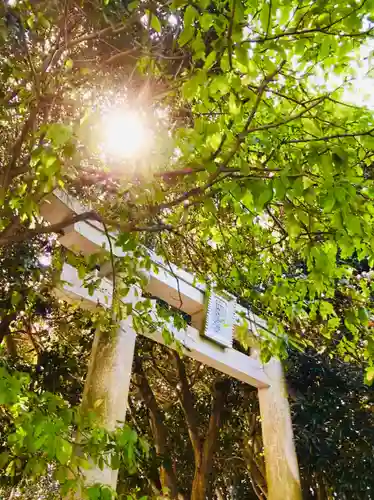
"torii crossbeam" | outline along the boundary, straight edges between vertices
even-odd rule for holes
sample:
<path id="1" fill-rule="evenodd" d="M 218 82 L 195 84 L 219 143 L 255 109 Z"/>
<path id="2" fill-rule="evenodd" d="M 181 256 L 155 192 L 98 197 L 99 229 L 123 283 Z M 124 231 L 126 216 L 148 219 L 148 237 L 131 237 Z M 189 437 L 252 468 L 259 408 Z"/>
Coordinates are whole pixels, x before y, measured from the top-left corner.
<path id="1" fill-rule="evenodd" d="M 191 274 L 174 266 L 166 265 L 160 257 L 150 252 L 151 258 L 157 266 L 158 272 L 148 271 L 148 285 L 146 291 L 191 316 L 191 325 L 184 331 L 173 329 L 174 338 L 185 346 L 187 355 L 228 375 L 258 388 L 269 500 L 301 500 L 301 492 L 299 474 L 294 442 L 290 411 L 281 363 L 274 358 L 264 365 L 260 360 L 258 348 L 254 349 L 250 357 L 232 348 L 232 329 L 246 318 L 251 333 L 258 337 L 257 329 L 266 326 L 265 322 L 246 309 L 236 304 L 235 299 L 229 296 L 211 296 L 208 311 L 206 305 L 208 292 L 205 286 L 197 283 Z M 130 383 L 136 336 L 130 316 L 120 323 L 116 336 L 109 341 L 101 337 L 99 331 L 95 337 L 84 392 L 84 401 L 90 405 L 99 400 L 104 401 L 104 407 L 102 425 L 111 430 L 125 420 L 128 392 Z M 103 227 L 98 223 L 78 222 L 66 229 L 59 242 L 67 248 L 88 255 L 110 247 Z M 80 302 L 83 307 L 92 308 L 100 304 L 106 308 L 111 305 L 112 285 L 110 279 L 104 277 L 100 289 L 90 295 L 79 278 L 76 269 L 65 263 L 61 278 L 67 283 L 60 293 L 67 299 Z M 54 224 L 85 210 L 78 202 L 63 192 L 56 192 L 41 206 L 41 214 L 48 223 Z M 87 481 L 107 484 L 116 489 L 117 471 L 106 468 L 102 470 L 94 467 L 87 472 Z M 145 334 L 154 340 L 164 344 L 162 333 Z M 126 302 L 139 300 L 134 289 L 126 298 Z M 113 253 L 118 257 L 126 255 L 121 248 L 113 246 Z M 200 335 L 205 324 L 205 336 Z"/>

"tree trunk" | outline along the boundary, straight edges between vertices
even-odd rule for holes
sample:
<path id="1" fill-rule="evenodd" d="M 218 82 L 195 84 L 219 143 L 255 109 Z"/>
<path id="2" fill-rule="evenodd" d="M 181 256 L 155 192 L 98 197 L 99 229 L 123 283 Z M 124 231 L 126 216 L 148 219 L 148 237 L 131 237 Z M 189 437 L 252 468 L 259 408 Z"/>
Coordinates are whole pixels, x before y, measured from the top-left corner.
<path id="1" fill-rule="evenodd" d="M 205 472 L 201 469 L 197 469 L 199 470 L 195 470 L 195 473 L 192 487 L 191 496 L 191 500 L 205 500 L 206 480 Z"/>
<path id="2" fill-rule="evenodd" d="M 172 499 L 181 498 L 178 494 L 178 488 L 176 476 L 170 459 L 170 455 L 167 444 L 167 436 L 168 434 L 164 419 L 163 413 L 159 407 L 142 366 L 140 358 L 136 358 L 135 361 L 134 371 L 136 375 L 138 388 L 142 398 L 148 409 L 150 417 L 150 423 L 155 442 L 155 447 L 157 455 L 162 459 L 162 463 L 160 467 L 160 480 L 162 488 L 167 488 Z"/>
<path id="3" fill-rule="evenodd" d="M 207 492 L 209 486 L 211 482 L 211 477 L 214 453 L 216 449 L 219 433 L 221 427 L 223 411 L 227 393 L 229 388 L 229 381 L 225 380 L 216 382 L 213 397 L 212 411 L 210 416 L 207 434 L 201 448 L 199 461 L 195 461 L 195 473 L 192 487 L 191 500 L 206 500 Z"/>
<path id="4" fill-rule="evenodd" d="M 9 333 L 10 335 L 10 330 L 9 330 L 11 322 L 15 320 L 17 316 L 15 312 L 13 312 L 3 317 L 0 323 L 0 345 Z"/>
<path id="5" fill-rule="evenodd" d="M 7 352 L 9 356 L 12 360 L 16 360 L 18 356 L 17 349 L 17 344 L 15 340 L 11 334 L 7 334 L 5 338 Z"/>

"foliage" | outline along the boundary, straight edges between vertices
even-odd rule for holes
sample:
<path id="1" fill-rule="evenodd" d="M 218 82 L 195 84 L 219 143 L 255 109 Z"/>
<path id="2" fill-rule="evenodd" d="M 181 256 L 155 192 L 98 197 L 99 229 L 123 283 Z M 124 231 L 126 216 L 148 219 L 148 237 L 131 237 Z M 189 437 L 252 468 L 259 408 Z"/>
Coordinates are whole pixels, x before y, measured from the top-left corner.
<path id="1" fill-rule="evenodd" d="M 229 289 L 266 316 L 275 337 L 269 336 L 269 352 L 283 354 L 288 343 L 309 345 L 321 342 L 349 356 L 354 350 L 369 363 L 367 381 L 373 380 L 367 327 L 371 309 L 369 279 L 361 279 L 358 285 L 348 258 L 354 255 L 372 265 L 373 185 L 372 174 L 372 111 L 345 102 L 347 89 L 354 88 L 355 61 L 371 40 L 372 1 L 353 4 L 330 2 L 303 5 L 264 0 L 190 3 L 179 1 L 169 6 L 156 4 L 150 9 L 141 3 L 83 2 L 82 9 L 69 0 L 63 10 L 60 3 L 51 0 L 40 5 L 19 0 L 14 7 L 4 6 L 2 74 L 3 115 L 1 245 L 30 238 L 39 233 L 61 231 L 72 219 L 45 228 L 38 220 L 40 201 L 56 187 L 63 186 L 91 202 L 95 210 L 74 216 L 72 220 L 97 219 L 119 231 L 119 243 L 147 241 L 175 262 L 196 270 L 204 279 Z M 139 107 L 146 110 L 157 139 L 146 160 L 124 160 L 127 171 L 119 170 L 118 160 L 102 156 L 95 147 L 97 110 L 112 99 L 130 106 L 132 93 L 138 95 Z M 349 332 L 342 336 L 333 303 L 337 293 L 345 295 L 348 304 L 343 322 Z M 162 123 L 154 117 L 161 108 L 169 110 L 168 134 L 162 133 Z"/>
<path id="2" fill-rule="evenodd" d="M 89 459 L 103 468 L 108 462 L 114 469 L 124 464 L 128 473 L 133 473 L 139 459 L 148 454 L 148 444 L 127 425 L 114 432 L 108 432 L 100 426 L 95 413 L 82 412 L 80 405 L 84 381 L 94 332 L 98 325 L 105 329 L 105 315 L 99 310 L 86 313 L 76 305 L 71 305 L 55 297 L 52 288 L 60 284 L 56 272 L 60 249 L 40 239 L 35 242 L 14 246 L 0 255 L 2 266 L 2 300 L 1 331 L 6 343 L 6 350 L 2 345 L 0 369 L 0 412 L 1 424 L 0 441 L 2 489 L 15 489 L 23 495 L 37 495 L 48 484 L 49 498 L 58 498 L 62 491 L 82 489 L 82 471 L 90 467 Z M 98 489 L 92 488 L 87 491 L 88 498 L 96 498 Z M 48 260 L 52 261 L 50 265 L 42 264 Z M 14 301 L 15 294 L 20 300 Z M 75 452 L 78 445 L 80 453 Z"/>
<path id="3" fill-rule="evenodd" d="M 71 407 L 60 397 L 46 391 L 37 393 L 28 389 L 30 378 L 17 372 L 13 375 L 3 366 L 0 371 L 1 389 L 1 408 L 5 425 L 2 431 L 2 446 L 7 448 L 1 453 L 1 465 L 7 478 L 14 481 L 25 481 L 29 478 L 37 479 L 46 474 L 48 468 L 52 468 L 54 480 L 58 480 L 62 486 L 62 493 L 82 487 L 80 469 L 90 468 L 88 457 L 101 467 L 108 463 L 115 469 L 122 463 L 130 471 L 136 467 L 137 456 L 145 451 L 142 441 L 138 441 L 137 433 L 126 425 L 111 433 L 95 425 L 91 418 L 87 422 L 87 417 L 81 416 L 77 408 Z M 88 489 L 88 498 L 94 498 L 93 490 Z M 79 446 L 80 454 L 74 453 L 75 446 Z"/>
<path id="4" fill-rule="evenodd" d="M 373 458 L 372 451 L 374 443 L 373 424 L 373 393 L 363 382 L 363 371 L 354 365 L 330 359 L 326 354 L 322 355 L 310 350 L 304 354 L 292 353 L 288 362 L 287 377 L 290 389 L 297 450 L 305 497 L 324 499 L 336 497 L 343 499 L 356 499 L 369 498 L 373 489 Z"/>
<path id="5" fill-rule="evenodd" d="M 17 357 L 12 359 L 11 353 L 6 355 L 9 372 L 3 371 L 2 382 L 8 384 L 11 380 L 17 390 L 16 381 L 27 381 L 28 390 L 19 392 L 2 388 L 1 394 L 22 396 L 24 413 L 16 421 L 27 431 L 19 450 L 19 443 L 6 443 L 14 431 L 14 415 L 9 422 L 9 404 L 0 406 L 7 412 L 2 414 L 2 446 L 8 460 L 3 467 L 7 469 L 12 459 L 21 461 L 14 477 L 3 476 L 3 480 L 16 484 L 21 490 L 34 491 L 47 479 L 31 474 L 31 478 L 24 473 L 31 454 L 28 447 L 33 441 L 35 419 L 41 422 L 46 443 L 34 459 L 47 467 L 48 489 L 54 489 L 58 460 L 47 444 L 58 439 L 72 439 L 72 427 L 60 421 L 60 412 L 76 413 L 74 406 L 80 401 L 95 319 L 91 312 L 88 317 L 80 310 L 56 301 L 44 291 L 43 309 L 36 301 L 35 310 L 29 307 L 29 322 L 32 326 L 31 332 L 38 346 L 38 356 L 27 334 L 13 328 L 8 334 L 16 340 Z M 351 365 L 331 361 L 316 354 L 311 357 L 293 353 L 288 373 L 300 466 L 306 492 L 311 488 L 316 492 L 322 482 L 326 491 L 334 491 L 349 498 L 362 497 L 363 491 L 371 484 L 370 455 L 365 456 L 365 450 L 370 439 L 370 393 L 362 383 L 362 372 Z M 180 494 L 188 495 L 192 484 L 194 459 L 186 420 L 178 399 L 178 375 L 167 350 L 152 342 L 144 340 L 138 345 L 137 356 L 167 424 L 167 455 L 157 453 L 154 435 L 147 419 L 152 407 L 145 403 L 136 385 L 131 398 L 132 422 L 140 436 L 144 436 L 151 445 L 151 449 L 142 441 L 147 454 L 138 455 L 137 470 L 131 474 L 121 465 L 119 493 L 139 490 L 135 495 L 157 495 L 152 484 L 161 489 L 160 468 L 164 462 L 172 463 L 177 473 Z M 225 496 L 228 489 L 240 498 L 253 498 L 253 489 L 261 485 L 261 460 L 262 445 L 255 392 L 232 381 L 228 400 L 224 409 L 225 416 L 213 458 L 212 485 Z M 212 388 L 217 378 L 217 373 L 184 358 L 191 391 L 203 434 L 211 411 Z M 25 257 L 26 268 L 33 268 L 39 280 L 51 272 L 38 261 L 39 249 L 28 245 L 25 249 L 17 248 L 17 254 Z M 22 258 L 15 259 L 13 252 L 9 270 L 14 279 L 14 268 L 20 265 Z M 50 401 L 57 401 L 57 411 L 44 405 Z M 40 322 L 40 313 L 45 323 L 43 329 L 35 328 Z M 366 272 L 364 267 L 354 263 L 359 273 Z M 28 374 L 21 376 L 15 369 L 27 370 Z M 89 454 L 99 452 L 97 442 Z M 30 281 L 30 288 L 37 290 L 37 283 Z M 99 489 L 90 491 L 94 498 Z M 30 413 L 30 405 L 34 405 L 35 411 Z M 336 414 L 331 413 L 331 408 L 336 408 Z M 343 455 L 342 448 L 348 451 Z"/>
<path id="6" fill-rule="evenodd" d="M 354 364 L 330 359 L 328 355 L 309 350 L 306 354 L 295 351 L 289 353 L 286 372 L 304 497 L 324 499 L 332 498 L 353 499 L 369 498 L 373 488 L 372 467 L 373 429 L 372 392 L 363 382 L 363 370 Z M 178 396 L 178 387 L 181 383 L 170 352 L 151 341 L 142 339 L 137 345 L 137 363 L 142 362 L 143 372 L 154 395 L 160 413 L 164 419 L 167 430 L 164 453 L 160 452 L 158 439 L 152 418 L 155 406 L 149 402 L 140 385 L 136 367 L 130 401 L 131 411 L 131 420 L 153 445 L 149 458 L 133 477 L 120 474 L 119 491 L 126 491 L 135 485 L 144 493 L 152 494 L 155 487 L 160 489 L 162 480 L 161 467 L 171 462 L 175 472 L 180 498 L 190 498 L 194 474 L 194 457 L 188 430 L 190 425 Z M 266 484 L 264 480 L 261 433 L 256 392 L 249 387 L 232 380 L 228 399 L 224 409 L 225 416 L 220 432 L 213 460 L 213 470 L 210 479 L 209 495 L 219 499 L 219 491 L 223 498 L 266 498 Z M 190 385 L 190 389 L 199 418 L 200 429 L 204 432 L 211 413 L 212 386 L 221 376 L 212 369 L 201 365 L 187 358 L 183 358 Z"/>
<path id="7" fill-rule="evenodd" d="M 154 325 L 151 300 L 120 304 L 132 285 L 144 286 L 141 268 L 152 267 L 142 244 L 149 245 L 171 262 L 194 271 L 200 279 L 229 290 L 267 320 L 269 331 L 263 331 L 262 354 L 285 356 L 288 347 L 316 347 L 345 360 L 365 363 L 367 384 L 374 380 L 373 341 L 369 326 L 372 313 L 373 221 L 373 111 L 347 102 L 346 90 L 354 90 L 358 61 L 370 49 L 374 3 L 370 0 L 350 4 L 340 0 L 308 3 L 261 0 L 196 1 L 175 0 L 170 4 L 110 0 L 33 2 L 20 0 L 0 6 L 0 89 L 1 107 L 0 176 L 1 316 L 0 335 L 6 341 L 12 370 L 22 358 L 31 376 L 31 385 L 17 373 L 3 372 L 4 384 L 19 384 L 13 400 L 4 404 L 12 426 L 19 417 L 22 426 L 40 415 L 30 407 L 38 393 L 41 415 L 51 401 L 53 420 L 65 439 L 76 423 L 70 405 L 75 405 L 84 374 L 79 360 L 66 368 L 57 384 L 52 369 L 61 364 L 67 342 L 56 349 L 60 339 L 58 332 L 72 333 L 68 324 L 77 321 L 87 338 L 74 347 L 86 362 L 85 342 L 89 343 L 95 326 L 110 332 L 114 313 L 121 319 L 133 312 L 137 330 L 162 327 L 168 336 L 164 322 Z M 142 158 L 118 159 L 102 153 L 100 119 L 104 107 L 132 106 L 146 114 L 155 139 Z M 38 252 L 51 252 L 52 241 L 39 239 L 43 234 L 58 235 L 78 221 L 102 222 L 106 232 L 116 230 L 118 246 L 129 253 L 118 262 L 105 252 L 93 257 L 56 254 L 50 269 L 40 270 Z M 92 294 L 101 282 L 91 270 L 109 261 L 114 275 L 111 311 L 96 310 L 91 319 L 52 297 L 65 258 L 76 266 Z M 45 225 L 46 200 L 57 187 L 75 195 L 89 206 L 88 211 Z M 27 434 L 11 445 L 26 454 L 31 453 Z M 54 449 L 43 448 L 40 454 L 62 467 Z M 24 470 L 15 458 L 10 458 L 10 472 Z M 366 266 L 365 274 L 357 272 L 357 262 Z M 67 375 L 71 383 L 68 391 L 61 379 Z M 49 366 L 42 374 L 34 373 L 39 366 Z M 197 446 L 193 458 L 200 459 Z"/>

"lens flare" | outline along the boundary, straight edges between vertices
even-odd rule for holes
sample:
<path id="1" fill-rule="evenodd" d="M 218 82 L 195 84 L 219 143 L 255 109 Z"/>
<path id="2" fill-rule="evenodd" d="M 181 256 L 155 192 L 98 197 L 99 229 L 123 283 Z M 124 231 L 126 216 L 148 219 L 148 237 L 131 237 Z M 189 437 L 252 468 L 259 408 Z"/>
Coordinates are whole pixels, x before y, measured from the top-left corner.
<path id="1" fill-rule="evenodd" d="M 152 142 L 153 136 L 151 129 L 147 124 L 146 117 L 138 111 L 127 109 L 113 109 L 103 115 L 101 128 L 102 132 L 101 145 L 104 154 L 111 156 L 117 159 L 132 159 L 139 158 L 145 154 L 149 149 Z"/>

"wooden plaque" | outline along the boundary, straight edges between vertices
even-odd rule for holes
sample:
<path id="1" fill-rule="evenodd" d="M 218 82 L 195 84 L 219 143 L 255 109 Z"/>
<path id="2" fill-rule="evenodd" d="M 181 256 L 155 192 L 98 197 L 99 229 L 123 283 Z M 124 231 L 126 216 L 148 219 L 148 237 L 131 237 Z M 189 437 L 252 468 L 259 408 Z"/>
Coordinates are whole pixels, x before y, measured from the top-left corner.
<path id="1" fill-rule="evenodd" d="M 236 301 L 232 296 L 220 293 L 220 294 L 211 291 L 209 295 L 204 335 L 206 337 L 218 344 L 224 347 L 232 347 L 233 339 L 233 330 L 235 317 Z"/>

